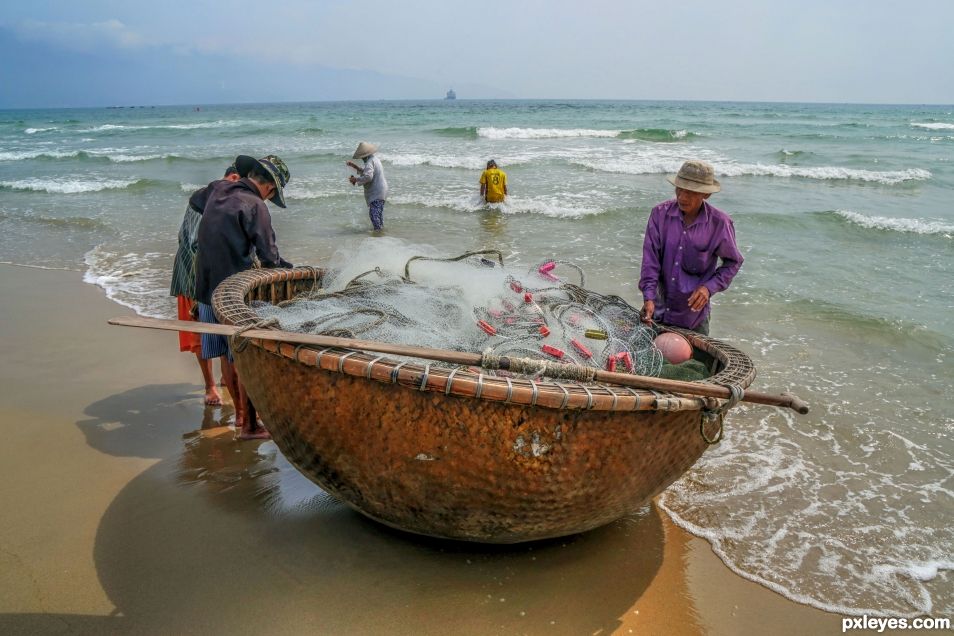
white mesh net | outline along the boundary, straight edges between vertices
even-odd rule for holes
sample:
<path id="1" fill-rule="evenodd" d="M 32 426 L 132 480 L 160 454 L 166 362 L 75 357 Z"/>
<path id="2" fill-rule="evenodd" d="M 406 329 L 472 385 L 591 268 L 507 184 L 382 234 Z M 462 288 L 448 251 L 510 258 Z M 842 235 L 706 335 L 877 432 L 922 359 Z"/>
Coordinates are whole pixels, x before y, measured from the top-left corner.
<path id="1" fill-rule="evenodd" d="M 572 263 L 550 260 L 525 269 L 505 266 L 499 252 L 487 251 L 446 258 L 396 240 L 378 238 L 362 242 L 357 249 L 336 254 L 330 262 L 323 289 L 276 306 L 254 302 L 253 309 L 263 318 L 277 318 L 283 330 L 470 352 L 490 351 L 495 355 L 552 360 L 641 375 L 659 375 L 664 359 L 653 343 L 655 332 L 641 322 L 638 311 L 617 297 L 600 295 L 583 289 L 586 274 Z"/>

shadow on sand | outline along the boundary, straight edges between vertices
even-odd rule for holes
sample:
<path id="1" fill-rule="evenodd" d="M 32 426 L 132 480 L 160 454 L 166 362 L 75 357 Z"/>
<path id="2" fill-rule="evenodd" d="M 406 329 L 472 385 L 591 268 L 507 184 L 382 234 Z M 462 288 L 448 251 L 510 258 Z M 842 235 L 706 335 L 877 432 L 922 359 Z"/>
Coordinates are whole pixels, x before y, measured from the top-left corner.
<path id="1" fill-rule="evenodd" d="M 92 418 L 77 423 L 92 446 L 112 455 L 163 456 L 161 461 L 128 483 L 109 506 L 98 527 L 93 556 L 100 582 L 117 611 L 102 617 L 55 614 L 19 614 L 0 617 L 0 627 L 6 634 L 40 630 L 54 632 L 220 633 L 229 629 L 243 632 L 365 634 L 371 633 L 456 634 L 527 633 L 568 634 L 611 633 L 652 581 L 662 563 L 663 529 L 656 507 L 648 507 L 603 528 L 573 537 L 513 546 L 491 546 L 437 540 L 399 532 L 367 520 L 299 475 L 271 442 L 236 442 L 231 428 L 202 425 L 202 410 L 168 398 L 183 393 L 181 385 L 142 388 L 98 402 L 85 411 Z"/>

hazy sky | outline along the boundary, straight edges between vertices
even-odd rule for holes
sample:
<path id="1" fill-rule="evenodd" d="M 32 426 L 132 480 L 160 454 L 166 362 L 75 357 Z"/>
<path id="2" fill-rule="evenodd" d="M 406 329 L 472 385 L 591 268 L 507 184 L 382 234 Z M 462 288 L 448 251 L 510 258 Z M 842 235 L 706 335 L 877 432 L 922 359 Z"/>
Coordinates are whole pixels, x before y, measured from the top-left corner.
<path id="1" fill-rule="evenodd" d="M 752 100 L 912 103 L 954 103 L 954 0 L 841 0 L 755 1 L 538 0 L 495 2 L 400 0 L 283 0 L 273 3 L 186 1 L 89 0 L 65 2 L 38 0 L 7 4 L 0 16 L 0 107 L 191 103 L 336 99 L 438 98 L 451 86 L 463 97 Z"/>

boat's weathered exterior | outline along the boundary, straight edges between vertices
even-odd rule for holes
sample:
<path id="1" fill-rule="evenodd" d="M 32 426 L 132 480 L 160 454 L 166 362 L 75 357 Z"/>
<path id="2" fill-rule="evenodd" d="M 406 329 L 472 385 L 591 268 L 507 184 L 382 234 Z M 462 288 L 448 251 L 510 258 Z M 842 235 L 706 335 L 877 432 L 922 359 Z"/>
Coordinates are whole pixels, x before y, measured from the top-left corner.
<path id="1" fill-rule="evenodd" d="M 703 418 L 704 411 L 719 406 L 719 400 L 676 396 L 601 384 L 548 381 L 533 382 L 433 367 L 424 362 L 402 363 L 375 354 L 337 349 L 320 349 L 239 337 L 234 345 L 236 364 L 251 398 L 281 451 L 306 476 L 362 513 L 387 525 L 424 535 L 482 542 L 513 543 L 577 533 L 608 523 L 636 509 L 673 482 L 699 458 L 719 429 L 719 418 Z M 248 327 L 259 320 L 246 304 L 254 299 L 275 303 L 321 284 L 321 269 L 297 268 L 293 270 L 252 270 L 227 279 L 216 291 L 212 303 L 220 322 Z M 721 370 L 709 381 L 747 387 L 754 378 L 754 368 L 745 354 L 714 340 L 683 331 L 697 349 L 709 355 Z"/>

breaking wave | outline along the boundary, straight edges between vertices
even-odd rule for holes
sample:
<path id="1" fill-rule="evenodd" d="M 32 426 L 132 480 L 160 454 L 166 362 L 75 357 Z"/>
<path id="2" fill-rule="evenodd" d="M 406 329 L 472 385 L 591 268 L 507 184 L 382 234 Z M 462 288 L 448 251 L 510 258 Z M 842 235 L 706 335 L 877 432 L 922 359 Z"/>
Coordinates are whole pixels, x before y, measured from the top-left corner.
<path id="1" fill-rule="evenodd" d="M 100 191 L 114 189 L 124 189 L 145 181 L 139 178 L 123 179 L 106 179 L 102 178 L 90 179 L 75 179 L 67 177 L 59 177 L 57 178 L 31 178 L 13 181 L 0 181 L 0 189 L 42 192 L 54 194 L 74 194 Z"/>
<path id="2" fill-rule="evenodd" d="M 526 128 L 512 127 L 508 128 L 482 127 L 476 130 L 479 137 L 491 139 L 536 139 L 559 138 L 588 137 L 598 137 L 609 138 L 618 137 L 623 131 L 619 130 L 575 129 L 543 128 Z"/>
<path id="3" fill-rule="evenodd" d="M 714 167 L 717 175 L 732 176 L 767 176 L 785 178 L 802 178 L 822 180 L 862 181 L 892 185 L 909 181 L 922 181 L 930 179 L 933 175 L 930 171 L 918 168 L 893 171 L 875 171 L 835 166 L 806 167 L 781 164 L 744 164 L 715 162 Z M 670 159 L 642 156 L 637 158 L 617 157 L 611 162 L 579 161 L 574 163 L 595 170 L 626 174 L 647 174 L 671 172 L 679 169 L 680 162 Z"/>
<path id="4" fill-rule="evenodd" d="M 530 198 L 508 197 L 506 202 L 498 204 L 486 204 L 476 192 L 456 195 L 440 194 L 419 196 L 409 195 L 398 195 L 389 197 L 389 203 L 451 209 L 460 212 L 476 212 L 495 210 L 505 214 L 537 214 L 554 218 L 575 219 L 602 214 L 609 210 L 596 207 L 567 204 L 561 197 L 534 197 Z"/>
<path id="5" fill-rule="evenodd" d="M 913 127 L 931 130 L 954 130 L 954 123 L 930 122 L 926 123 L 922 123 L 912 122 L 910 125 Z"/>
<path id="6" fill-rule="evenodd" d="M 830 212 L 823 212 L 818 214 L 832 214 L 852 224 L 868 229 L 925 235 L 942 235 L 950 238 L 954 236 L 954 224 L 948 223 L 938 220 L 933 220 L 914 218 L 901 218 L 877 216 L 870 216 L 847 210 L 835 210 Z"/>
<path id="7" fill-rule="evenodd" d="M 666 142 L 680 141 L 699 137 L 700 135 L 684 129 L 672 130 L 674 129 L 647 128 L 642 128 L 626 131 L 621 131 L 618 136 L 623 139 L 634 139 L 647 141 Z"/>

